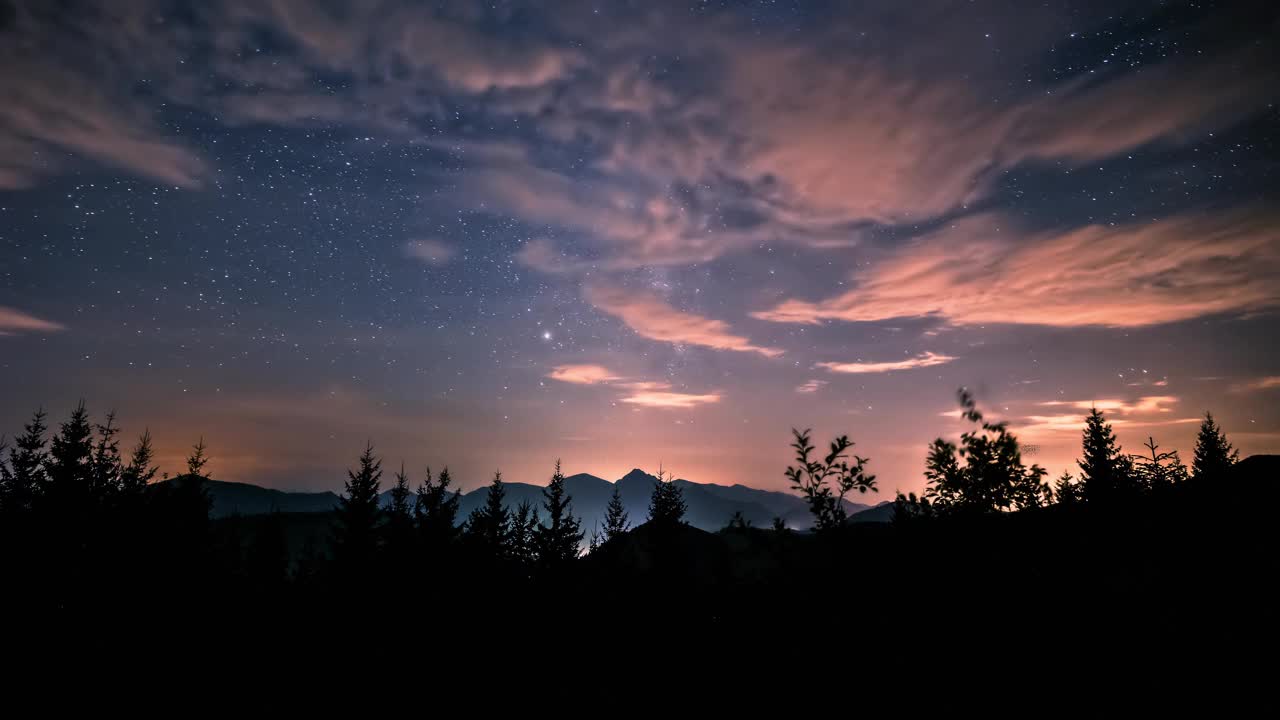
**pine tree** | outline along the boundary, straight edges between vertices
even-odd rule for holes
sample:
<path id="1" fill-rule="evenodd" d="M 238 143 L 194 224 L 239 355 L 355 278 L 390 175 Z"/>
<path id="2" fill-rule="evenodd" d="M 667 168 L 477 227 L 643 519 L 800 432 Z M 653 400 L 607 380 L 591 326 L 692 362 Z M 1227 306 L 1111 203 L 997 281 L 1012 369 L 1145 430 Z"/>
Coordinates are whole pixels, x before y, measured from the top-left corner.
<path id="1" fill-rule="evenodd" d="M 389 521 L 399 520 L 405 523 L 411 523 L 411 509 L 409 499 L 412 494 L 409 485 L 409 480 L 402 461 L 401 469 L 394 476 L 396 481 L 390 492 L 387 513 Z"/>
<path id="2" fill-rule="evenodd" d="M 1079 483 L 1076 482 L 1070 472 L 1064 471 L 1062 475 L 1056 480 L 1053 490 L 1053 496 L 1056 503 L 1066 506 L 1071 506 L 1079 504 L 1083 499 L 1082 489 Z"/>
<path id="3" fill-rule="evenodd" d="M 206 479 L 211 479 L 210 475 L 205 474 L 204 469 L 209 460 L 206 453 L 207 447 L 203 441 L 202 436 L 193 447 L 193 451 L 187 460 L 188 469 L 187 474 L 193 476 L 202 477 Z"/>
<path id="4" fill-rule="evenodd" d="M 1177 451 L 1160 452 L 1158 445 L 1150 435 L 1148 441 L 1144 446 L 1148 449 L 1148 454 L 1130 456 L 1135 465 L 1134 469 L 1136 476 L 1144 487 L 1151 490 L 1160 490 L 1179 483 L 1187 478 L 1187 469 L 1180 459 Z"/>
<path id="5" fill-rule="evenodd" d="M 1206 413 L 1205 419 L 1201 424 L 1194 453 L 1192 469 L 1195 478 L 1220 476 L 1238 461 L 1238 453 L 1228 441 L 1225 435 L 1210 413 Z"/>
<path id="6" fill-rule="evenodd" d="M 629 519 L 620 494 L 620 488 L 615 484 L 611 497 L 606 509 L 606 514 L 603 531 L 604 542 L 610 542 L 625 534 L 629 528 Z"/>
<path id="7" fill-rule="evenodd" d="M 94 448 L 91 463 L 91 480 L 90 493 L 97 501 L 102 502 L 114 496 L 121 488 L 124 467 L 119 451 L 118 428 L 115 424 L 115 414 L 113 410 L 105 415 L 105 423 L 97 425 L 98 440 Z"/>
<path id="8" fill-rule="evenodd" d="M 1086 427 L 1083 433 L 1083 458 L 1077 462 L 1081 470 L 1081 482 L 1085 499 L 1091 502 L 1107 502 L 1119 497 L 1132 496 L 1138 491 L 1139 485 L 1132 468 L 1132 464 L 1116 443 L 1114 432 L 1102 413 L 1096 408 L 1092 408 L 1086 420 Z"/>
<path id="9" fill-rule="evenodd" d="M 30 421 L 24 427 L 23 433 L 15 438 L 13 447 L 10 452 L 9 477 L 6 483 L 5 505 L 6 511 L 19 512 L 30 510 L 37 496 L 46 489 L 47 483 L 46 464 L 48 459 L 45 434 L 47 430 L 45 423 L 46 413 L 42 410 L 37 410 Z"/>
<path id="10" fill-rule="evenodd" d="M 526 567 L 531 566 L 537 561 L 538 555 L 536 541 L 536 529 L 541 525 L 537 510 L 529 501 L 524 500 L 518 506 L 512 518 L 511 527 L 511 547 L 512 557 L 518 562 Z"/>
<path id="11" fill-rule="evenodd" d="M 356 471 L 349 470 L 344 494 L 337 509 L 334 531 L 334 559 L 338 563 L 340 572 L 347 575 L 367 574 L 379 548 L 378 540 L 380 513 L 378 502 L 381 474 L 381 461 L 374 454 L 371 441 L 359 459 L 359 467 Z"/>
<path id="12" fill-rule="evenodd" d="M 414 537 L 414 518 L 410 502 L 411 494 L 409 479 L 402 461 L 401 469 L 395 474 L 395 483 L 390 492 L 389 502 L 385 511 L 386 520 L 385 535 L 387 545 L 393 566 L 407 562 L 413 551 Z"/>
<path id="13" fill-rule="evenodd" d="M 681 489 L 672 480 L 668 480 L 665 472 L 660 468 L 651 498 L 649 509 L 648 522 L 654 525 L 668 527 L 682 524 L 687 508 Z"/>
<path id="14" fill-rule="evenodd" d="M 441 472 L 437 481 L 433 482 L 431 469 L 427 468 L 425 481 L 418 489 L 414 510 L 419 536 L 427 553 L 439 553 L 452 544 L 458 535 L 457 516 L 460 500 L 460 494 L 450 489 L 452 480 L 447 466 Z"/>
<path id="15" fill-rule="evenodd" d="M 495 471 L 494 477 L 487 491 L 485 504 L 472 512 L 467 523 L 468 536 L 487 552 L 494 556 L 507 556 L 508 552 L 511 532 L 510 514 L 505 505 L 505 490 L 500 471 Z"/>
<path id="16" fill-rule="evenodd" d="M 978 427 L 962 434 L 959 446 L 939 438 L 932 443 L 926 462 L 927 490 L 922 501 L 900 496 L 895 502 L 895 512 L 900 511 L 904 518 L 930 514 L 985 513 L 1009 511 L 1041 506 L 1048 502 L 1052 492 L 1043 480 L 1046 471 L 1037 465 L 1024 466 L 1018 441 L 1005 424 L 988 422 L 978 410 L 971 394 L 963 389 L 958 393 L 964 418 Z"/>
<path id="17" fill-rule="evenodd" d="M 132 452 L 130 461 L 123 471 L 121 477 L 121 490 L 126 497 L 133 497 L 140 496 L 156 476 L 159 469 L 151 465 L 155 457 L 149 430 L 144 430 Z"/>
<path id="18" fill-rule="evenodd" d="M 538 549 L 539 561 L 546 566 L 556 566 L 578 557 L 583 534 L 580 521 L 572 515 L 571 498 L 566 492 L 564 476 L 561 471 L 561 463 L 557 458 L 551 482 L 543 491 L 543 506 L 547 514 L 546 522 L 535 528 L 535 542 Z"/>
<path id="19" fill-rule="evenodd" d="M 859 492 L 878 491 L 875 485 L 875 476 L 867 473 L 865 467 L 869 459 L 853 455 L 850 463 L 849 451 L 854 445 L 847 435 L 838 437 L 831 443 L 829 451 L 821 461 L 810 456 L 815 448 L 810 443 L 810 430 L 801 431 L 793 429 L 794 440 L 792 446 L 796 452 L 797 466 L 787 468 L 785 473 L 792 485 L 804 498 L 815 520 L 815 529 L 825 532 L 843 524 L 847 514 L 844 504 L 844 497 L 855 488 Z"/>
<path id="20" fill-rule="evenodd" d="M 57 511 L 74 515 L 87 512 L 92 500 L 91 491 L 93 451 L 92 427 L 85 404 L 81 401 L 68 420 L 60 425 L 59 433 L 52 439 L 47 460 L 48 476 L 48 498 L 52 507 Z"/>
<path id="21" fill-rule="evenodd" d="M 210 459 L 207 452 L 208 448 L 201 437 L 196 444 L 192 446 L 192 451 L 187 460 L 188 472 L 175 478 L 173 484 L 176 491 L 175 499 L 179 505 L 179 513 L 194 518 L 207 518 L 212 506 L 212 501 L 206 485 L 211 476 L 205 469 Z"/>

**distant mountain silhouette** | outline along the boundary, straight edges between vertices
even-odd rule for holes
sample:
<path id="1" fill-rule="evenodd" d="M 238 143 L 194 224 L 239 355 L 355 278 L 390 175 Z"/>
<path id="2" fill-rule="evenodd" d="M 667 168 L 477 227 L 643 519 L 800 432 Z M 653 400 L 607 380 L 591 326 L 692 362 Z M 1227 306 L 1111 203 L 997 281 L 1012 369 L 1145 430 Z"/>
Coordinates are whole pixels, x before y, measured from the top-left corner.
<path id="1" fill-rule="evenodd" d="M 294 513 L 329 512 L 336 508 L 339 502 L 339 496 L 332 492 L 309 493 L 280 491 L 246 483 L 206 480 L 205 485 L 212 500 L 211 518 L 219 518 L 237 515 L 257 515 L 275 512 Z M 160 486 L 173 480 L 167 480 L 155 485 Z"/>
<path id="2" fill-rule="evenodd" d="M 722 529 L 737 512 L 756 527 L 769 527 L 775 517 L 782 517 L 790 528 L 804 530 L 812 527 L 812 519 L 802 498 L 789 493 L 756 489 L 739 484 L 729 486 L 700 483 L 679 479 L 674 481 L 681 489 L 688 507 L 686 521 L 695 528 L 711 531 Z M 276 511 L 285 513 L 328 512 L 337 506 L 339 498 L 334 492 L 303 493 L 274 490 L 250 484 L 210 480 L 206 486 L 213 501 L 212 517 L 264 514 Z M 572 497 L 573 512 L 582 519 L 582 526 L 588 537 L 593 528 L 602 527 L 607 505 L 616 484 L 593 475 L 582 473 L 566 477 L 566 490 Z M 657 477 L 636 468 L 616 482 L 633 528 L 647 520 L 648 506 Z M 506 504 L 513 509 L 525 500 L 541 509 L 543 486 L 517 482 L 506 482 Z M 845 506 L 851 522 L 888 521 L 892 506 L 887 502 L 871 505 L 846 501 Z M 465 518 L 485 501 L 486 488 L 482 487 L 462 495 L 458 517 Z M 380 494 L 380 502 L 386 506 L 390 497 L 389 489 Z"/>

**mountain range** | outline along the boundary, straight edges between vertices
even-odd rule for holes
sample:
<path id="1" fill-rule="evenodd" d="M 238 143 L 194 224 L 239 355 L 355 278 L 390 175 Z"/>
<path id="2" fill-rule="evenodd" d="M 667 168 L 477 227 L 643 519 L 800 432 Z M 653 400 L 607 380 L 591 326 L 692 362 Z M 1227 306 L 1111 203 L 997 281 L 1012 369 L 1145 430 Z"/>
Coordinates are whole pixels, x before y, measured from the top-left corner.
<path id="1" fill-rule="evenodd" d="M 778 516 L 791 528 L 805 531 L 813 525 L 805 500 L 790 493 L 757 489 L 738 484 L 727 486 L 676 479 L 688 508 L 686 519 L 691 526 L 710 531 L 721 529 L 738 512 L 755 527 L 769 527 Z M 593 528 L 602 527 L 607 504 L 616 485 L 633 526 L 643 523 L 647 516 L 649 499 L 657 478 L 636 468 L 614 483 L 586 473 L 566 477 L 566 491 L 572 498 L 573 513 L 582 519 L 582 527 L 588 538 Z M 292 513 L 329 512 L 338 506 L 339 496 L 332 492 L 306 493 L 275 490 L 250 484 L 210 480 L 206 486 L 213 501 L 212 516 L 253 515 L 273 512 Z M 889 519 L 892 503 L 864 504 L 845 500 L 845 508 L 852 522 L 883 522 Z M 543 486 L 509 481 L 505 485 L 507 506 L 512 510 L 524 500 L 541 510 Z M 486 501 L 487 488 L 483 487 L 461 494 L 459 517 L 460 522 Z M 384 505 L 389 502 L 390 493 L 387 489 L 379 498 Z"/>

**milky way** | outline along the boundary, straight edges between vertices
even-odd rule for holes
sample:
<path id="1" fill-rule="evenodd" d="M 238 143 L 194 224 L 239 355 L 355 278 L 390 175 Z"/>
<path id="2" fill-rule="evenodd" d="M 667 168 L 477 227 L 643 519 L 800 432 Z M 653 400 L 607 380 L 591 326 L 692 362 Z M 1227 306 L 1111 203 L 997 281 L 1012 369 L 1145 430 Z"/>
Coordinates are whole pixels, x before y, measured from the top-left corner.
<path id="1" fill-rule="evenodd" d="M 12 434 L 39 405 L 59 420 L 83 397 L 96 414 L 114 408 L 128 432 L 150 426 L 169 470 L 200 435 L 211 448 L 213 476 L 286 488 L 335 489 L 368 438 L 391 464 L 450 466 L 465 488 L 482 485 L 496 467 L 509 479 L 543 483 L 558 456 L 567 470 L 617 478 L 635 465 L 701 481 L 782 488 L 791 426 L 851 435 L 881 480 L 882 494 L 920 489 L 926 443 L 961 431 L 954 392 L 969 386 L 989 414 L 1008 420 L 1038 461 L 1056 473 L 1071 464 L 1088 407 L 1107 411 L 1124 446 L 1137 450 L 1148 435 L 1188 452 L 1198 416 L 1212 409 L 1243 453 L 1280 450 L 1280 210 L 1280 64 L 1274 42 L 1280 21 L 1270 3 L 1048 3 L 998 2 L 844 3 L 310 3 L 282 2 L 2 3 L 0 18 L 0 433 Z"/>

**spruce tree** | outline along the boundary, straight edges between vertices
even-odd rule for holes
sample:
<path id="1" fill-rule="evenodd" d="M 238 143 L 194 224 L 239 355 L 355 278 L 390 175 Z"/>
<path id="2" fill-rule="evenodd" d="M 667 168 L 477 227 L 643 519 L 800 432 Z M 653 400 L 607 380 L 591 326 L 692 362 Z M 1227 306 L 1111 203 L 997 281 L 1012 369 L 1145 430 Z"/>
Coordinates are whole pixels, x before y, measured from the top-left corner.
<path id="1" fill-rule="evenodd" d="M 6 511 L 21 512 L 30 510 L 37 496 L 46 489 L 47 483 L 46 465 L 48 459 L 45 434 L 47 430 L 45 423 L 46 413 L 42 410 L 37 410 L 30 421 L 24 427 L 23 433 L 16 437 L 10 453 L 9 478 L 6 484 Z"/>
<path id="2" fill-rule="evenodd" d="M 97 425 L 98 439 L 94 447 L 91 463 L 91 481 L 90 494 L 100 502 L 112 497 L 121 489 L 122 477 L 124 467 L 119 451 L 118 428 L 115 424 L 115 414 L 113 410 L 105 415 L 105 423 Z"/>
<path id="3" fill-rule="evenodd" d="M 1085 499 L 1091 502 L 1103 502 L 1134 495 L 1140 487 L 1128 457 L 1121 452 L 1110 424 L 1106 422 L 1104 415 L 1095 406 L 1086 419 L 1086 427 L 1083 432 L 1082 459 L 1077 462 L 1081 470 L 1081 482 Z"/>
<path id="4" fill-rule="evenodd" d="M 1195 478 L 1220 476 L 1238 461 L 1238 453 L 1228 441 L 1225 435 L 1210 413 L 1206 413 L 1205 419 L 1201 423 L 1193 458 L 1192 473 Z"/>
<path id="5" fill-rule="evenodd" d="M 194 446 L 192 454 L 188 457 L 187 462 L 188 469 L 187 475 L 201 477 L 208 479 L 212 476 L 206 475 L 204 469 L 209 460 L 207 453 L 207 447 L 203 441 L 202 436 Z"/>
<path id="6" fill-rule="evenodd" d="M 374 454 L 371 441 L 360 457 L 358 470 L 349 470 L 344 495 L 340 500 L 336 513 L 334 532 L 334 558 L 342 574 L 355 575 L 368 573 L 379 548 L 378 540 L 380 513 L 378 502 L 381 474 L 381 461 Z"/>
<path id="7" fill-rule="evenodd" d="M 657 476 L 649 507 L 648 522 L 654 525 L 668 527 L 682 524 L 687 508 L 681 489 L 675 485 L 674 480 L 668 480 L 665 471 L 660 469 Z"/>
<path id="8" fill-rule="evenodd" d="M 1070 472 L 1064 471 L 1061 476 L 1056 479 L 1053 491 L 1053 497 L 1056 503 L 1065 506 L 1071 506 L 1079 504 L 1083 499 L 1081 486 L 1074 479 Z"/>
<path id="9" fill-rule="evenodd" d="M 521 564 L 527 567 L 533 565 L 537 560 L 536 529 L 541 525 L 537 510 L 529 501 L 525 500 L 518 505 L 511 522 L 511 552 L 514 559 Z"/>
<path id="10" fill-rule="evenodd" d="M 508 554 L 511 531 L 510 515 L 505 506 L 505 490 L 500 471 L 495 471 L 494 477 L 487 491 L 485 504 L 472 512 L 467 523 L 468 536 L 485 551 L 495 556 L 504 556 Z"/>
<path id="11" fill-rule="evenodd" d="M 629 528 L 629 519 L 620 494 L 620 489 L 615 483 L 611 497 L 606 509 L 606 514 L 603 531 L 604 542 L 609 542 L 625 534 Z"/>
<path id="12" fill-rule="evenodd" d="M 55 511 L 74 515 L 88 511 L 92 498 L 91 491 L 93 451 L 93 431 L 85 405 L 82 400 L 68 420 L 60 425 L 59 433 L 52 438 L 47 460 L 48 476 L 48 490 L 47 497 Z"/>
<path id="13" fill-rule="evenodd" d="M 396 481 L 390 493 L 390 501 L 387 506 L 387 512 L 388 520 L 401 520 L 405 523 L 411 523 L 410 506 L 408 499 L 413 494 L 408 487 L 408 474 L 404 473 L 404 465 L 401 461 L 401 468 L 396 475 Z"/>
<path id="14" fill-rule="evenodd" d="M 385 533 L 386 542 L 393 565 L 405 563 L 412 554 L 414 541 L 414 519 L 410 498 L 413 494 L 409 485 L 409 479 L 402 461 L 401 467 L 395 475 L 395 482 L 389 494 L 389 501 L 385 511 L 386 522 Z"/>
<path id="15" fill-rule="evenodd" d="M 128 464 L 124 469 L 121 476 L 121 490 L 126 497 L 136 497 L 141 495 L 156 476 L 158 469 L 152 465 L 154 458 L 154 453 L 151 436 L 148 430 L 144 430 L 133 450 Z"/>
<path id="16" fill-rule="evenodd" d="M 583 534 L 580 521 L 572 515 L 571 498 L 566 492 L 564 476 L 561 471 L 561 463 L 557 458 L 551 482 L 543 491 L 543 505 L 547 515 L 546 521 L 535 528 L 535 543 L 538 549 L 539 561 L 546 566 L 555 566 L 578 557 Z"/>
<path id="17" fill-rule="evenodd" d="M 1180 459 L 1177 451 L 1160 452 L 1158 445 L 1150 435 L 1148 441 L 1144 446 L 1148 450 L 1146 454 L 1130 456 L 1134 464 L 1135 475 L 1145 488 L 1157 491 L 1179 483 L 1187 478 L 1187 469 Z"/>
<path id="18" fill-rule="evenodd" d="M 419 536 L 427 553 L 438 553 L 451 544 L 456 539 L 458 532 L 457 514 L 460 502 L 460 493 L 450 488 L 452 480 L 447 466 L 441 472 L 437 481 L 433 482 L 431 469 L 427 468 L 425 481 L 418 489 L 414 510 Z"/>

